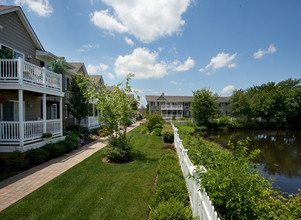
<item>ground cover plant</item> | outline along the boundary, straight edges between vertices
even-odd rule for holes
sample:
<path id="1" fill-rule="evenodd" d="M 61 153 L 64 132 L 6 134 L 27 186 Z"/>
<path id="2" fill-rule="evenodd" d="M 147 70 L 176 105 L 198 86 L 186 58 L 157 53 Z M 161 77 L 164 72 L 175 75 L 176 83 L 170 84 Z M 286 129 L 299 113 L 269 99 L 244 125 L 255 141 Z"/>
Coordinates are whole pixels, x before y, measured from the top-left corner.
<path id="1" fill-rule="evenodd" d="M 140 134 L 141 127 L 140 126 L 127 134 L 132 139 L 133 145 L 133 151 L 135 158 L 133 162 L 122 164 L 113 164 L 103 163 L 101 159 L 104 155 L 104 150 L 99 151 L 34 192 L 13 205 L 4 210 L 0 214 L 0 219 L 100 219 L 145 219 L 148 211 L 148 202 L 151 195 L 160 156 L 160 151 L 163 145 L 161 137 Z"/>
<path id="2" fill-rule="evenodd" d="M 206 174 L 200 172 L 199 174 L 202 179 L 201 183 L 208 193 L 213 204 L 220 216 L 224 219 L 301 219 L 301 193 L 294 195 L 290 195 L 287 199 L 279 192 L 273 189 L 270 181 L 259 175 L 256 165 L 252 161 L 260 152 L 259 150 L 249 151 L 249 139 L 235 143 L 229 143 L 229 149 L 224 149 L 218 144 L 204 140 L 195 133 L 191 134 L 186 133 L 188 129 L 181 130 L 188 125 L 178 125 L 180 137 L 183 141 L 183 145 L 189 150 L 188 154 L 193 164 L 206 166 L 207 172 Z"/>

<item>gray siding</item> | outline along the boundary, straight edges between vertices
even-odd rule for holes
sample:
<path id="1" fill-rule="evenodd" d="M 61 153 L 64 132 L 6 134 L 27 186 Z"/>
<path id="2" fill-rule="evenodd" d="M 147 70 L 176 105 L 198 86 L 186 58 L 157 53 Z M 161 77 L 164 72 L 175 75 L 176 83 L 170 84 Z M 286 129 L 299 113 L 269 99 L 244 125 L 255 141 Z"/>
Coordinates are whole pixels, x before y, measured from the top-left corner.
<path id="1" fill-rule="evenodd" d="M 0 23 L 3 27 L 3 28 L 0 32 L 0 43 L 12 48 L 24 54 L 25 56 L 25 60 L 34 64 L 40 66 L 40 61 L 35 58 L 35 53 L 36 49 L 38 49 L 35 45 L 26 29 L 21 21 L 18 16 L 16 12 L 0 15 Z M 31 60 L 26 60 L 26 58 L 29 54 L 32 58 Z"/>

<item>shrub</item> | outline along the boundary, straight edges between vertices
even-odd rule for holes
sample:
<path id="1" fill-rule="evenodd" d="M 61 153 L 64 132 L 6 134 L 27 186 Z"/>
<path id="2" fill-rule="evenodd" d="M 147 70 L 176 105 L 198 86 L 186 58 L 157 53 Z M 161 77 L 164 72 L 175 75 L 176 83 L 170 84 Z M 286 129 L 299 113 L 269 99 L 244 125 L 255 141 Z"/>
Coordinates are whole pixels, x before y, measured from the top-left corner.
<path id="1" fill-rule="evenodd" d="M 141 134 L 148 134 L 149 132 L 148 128 L 146 127 L 142 127 L 140 131 Z"/>
<path id="2" fill-rule="evenodd" d="M 66 135 L 65 141 L 66 140 L 70 141 L 74 144 L 75 148 L 78 147 L 80 138 L 79 138 L 78 134 L 80 133 L 78 132 L 74 132 L 68 131 Z"/>
<path id="3" fill-rule="evenodd" d="M 161 132 L 161 134 L 165 143 L 173 143 L 174 139 L 174 132 L 172 127 L 169 123 L 165 123 L 163 126 L 163 128 Z"/>
<path id="4" fill-rule="evenodd" d="M 46 162 L 48 160 L 48 156 L 49 154 L 46 150 L 41 148 L 36 148 L 38 149 L 32 149 L 26 152 L 25 159 L 26 160 L 28 160 L 30 164 L 35 165 L 37 165 Z"/>
<path id="5" fill-rule="evenodd" d="M 162 129 L 160 128 L 156 128 L 152 131 L 151 135 L 160 136 L 161 136 L 161 133 Z"/>
<path id="6" fill-rule="evenodd" d="M 3 168 L 6 171 L 14 171 L 21 170 L 25 169 L 28 165 L 28 161 L 26 161 L 23 157 L 21 152 L 19 151 L 15 151 L 11 153 L 10 153 L 9 157 L 4 161 Z"/>
<path id="7" fill-rule="evenodd" d="M 75 149 L 76 149 L 77 146 L 73 144 L 70 140 L 68 141 L 69 140 L 65 140 L 57 142 L 57 144 L 64 147 L 65 151 L 65 152 L 69 152 Z"/>
<path id="8" fill-rule="evenodd" d="M 48 157 L 50 158 L 48 159 L 51 159 L 59 156 L 63 154 L 64 154 L 65 150 L 66 149 L 62 146 L 55 143 L 49 143 L 51 144 L 47 144 L 42 147 L 44 149 L 49 153 Z"/>
<path id="9" fill-rule="evenodd" d="M 171 198 L 170 200 L 160 202 L 156 208 L 151 210 L 150 215 L 150 220 L 173 220 L 177 219 L 182 220 L 188 220 L 192 219 L 192 214 L 191 210 L 189 206 L 186 206 L 180 201 L 175 198 Z"/>
<path id="10" fill-rule="evenodd" d="M 162 123 L 160 123 L 156 124 L 153 128 L 154 129 L 158 128 L 163 129 L 163 127 Z"/>
<path id="11" fill-rule="evenodd" d="M 162 120 L 162 116 L 158 114 L 149 114 L 147 120 L 148 118 L 147 126 L 150 132 L 152 132 L 152 131 L 156 125 L 156 124 L 160 124 L 160 123 Z"/>
<path id="12" fill-rule="evenodd" d="M 85 138 L 86 138 L 91 134 L 92 134 L 91 130 L 86 127 L 81 127 L 80 132 L 84 137 Z"/>
<path id="13" fill-rule="evenodd" d="M 128 161 L 131 157 L 131 146 L 128 140 L 122 135 L 117 136 L 119 137 L 112 136 L 109 138 L 108 145 L 109 145 L 107 149 L 106 150 L 106 154 L 109 160 L 112 161 L 117 162 Z"/>

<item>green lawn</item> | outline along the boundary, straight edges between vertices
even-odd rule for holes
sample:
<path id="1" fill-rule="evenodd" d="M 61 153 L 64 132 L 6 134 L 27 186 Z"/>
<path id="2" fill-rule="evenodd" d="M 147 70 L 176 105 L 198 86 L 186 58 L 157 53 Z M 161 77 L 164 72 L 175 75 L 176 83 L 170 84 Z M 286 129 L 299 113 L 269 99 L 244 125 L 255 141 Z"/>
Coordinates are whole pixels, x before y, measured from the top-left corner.
<path id="1" fill-rule="evenodd" d="M 151 195 L 161 148 L 163 146 L 161 137 L 139 134 L 140 126 L 129 133 L 134 144 L 135 161 L 127 164 L 105 164 L 101 160 L 104 154 L 102 149 L 93 155 L 55 179 L 0 213 L 0 219 L 44 219 L 115 219 L 145 219 L 148 211 L 148 202 Z"/>

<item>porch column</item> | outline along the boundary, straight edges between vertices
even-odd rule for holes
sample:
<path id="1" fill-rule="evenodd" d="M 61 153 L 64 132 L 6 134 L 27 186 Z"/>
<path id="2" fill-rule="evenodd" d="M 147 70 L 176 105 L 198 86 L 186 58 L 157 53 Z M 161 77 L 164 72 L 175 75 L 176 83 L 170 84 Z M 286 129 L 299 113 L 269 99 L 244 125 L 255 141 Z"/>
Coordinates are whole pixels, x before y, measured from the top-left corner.
<path id="1" fill-rule="evenodd" d="M 47 129 L 46 126 L 46 119 L 47 121 L 46 114 L 46 110 L 47 112 L 46 105 L 46 95 L 47 94 L 43 93 L 43 108 L 42 106 L 43 112 L 43 119 L 42 117 L 43 121 L 43 133 L 44 133 L 48 132 L 45 130 Z"/>
<path id="2" fill-rule="evenodd" d="M 18 90 L 18 98 L 19 106 L 18 104 L 19 108 L 19 125 L 20 127 L 19 126 L 20 136 L 20 147 L 22 147 L 23 149 L 24 143 L 24 125 L 23 108 L 23 90 L 19 89 L 21 90 Z"/>
<path id="3" fill-rule="evenodd" d="M 59 101 L 60 105 L 59 103 L 60 113 L 60 118 L 59 116 L 60 120 L 60 136 L 63 136 L 63 108 L 62 103 L 63 105 L 62 97 L 59 97 Z"/>
<path id="4" fill-rule="evenodd" d="M 93 112 L 92 116 L 95 117 L 95 108 L 93 103 Z"/>

